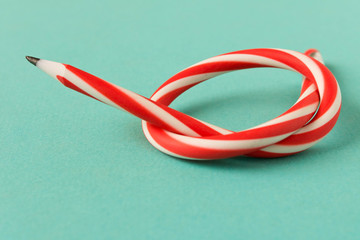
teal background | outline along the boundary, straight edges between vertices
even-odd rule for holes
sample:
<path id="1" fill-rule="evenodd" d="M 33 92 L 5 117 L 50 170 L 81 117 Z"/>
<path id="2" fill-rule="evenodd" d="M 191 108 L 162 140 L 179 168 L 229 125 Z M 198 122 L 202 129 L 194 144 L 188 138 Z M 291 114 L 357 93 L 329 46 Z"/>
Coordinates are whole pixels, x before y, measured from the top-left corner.
<path id="1" fill-rule="evenodd" d="M 360 187 L 359 134 L 360 130 L 359 37 L 359 1 L 190 1 L 139 1 L 23 1 L 1 0 L 0 23 L 0 239 L 309 239 L 360 239 Z M 139 119 L 100 103 L 66 88 L 28 63 L 23 56 L 28 55 L 70 64 L 148 97 L 168 78 L 184 68 L 204 59 L 226 52 L 256 47 L 272 47 L 304 51 L 308 48 L 319 48 L 327 64 L 339 81 L 343 96 L 343 106 L 339 121 L 333 131 L 322 141 L 307 151 L 291 157 L 276 159 L 237 158 L 218 161 L 196 162 L 176 159 L 163 154 L 152 147 L 143 136 Z M 206 121 L 235 130 L 240 130 L 268 120 L 283 112 L 295 102 L 300 90 L 301 77 L 295 73 L 273 69 L 257 69 L 236 72 L 219 77 L 191 89 L 172 104 L 174 108 Z"/>

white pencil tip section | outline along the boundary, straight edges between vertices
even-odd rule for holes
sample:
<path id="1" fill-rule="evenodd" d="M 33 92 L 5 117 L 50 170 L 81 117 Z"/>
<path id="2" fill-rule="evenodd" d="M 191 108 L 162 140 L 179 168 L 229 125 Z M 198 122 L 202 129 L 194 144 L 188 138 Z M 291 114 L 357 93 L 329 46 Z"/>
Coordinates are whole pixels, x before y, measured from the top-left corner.
<path id="1" fill-rule="evenodd" d="M 62 76 L 63 78 L 65 71 L 65 66 L 61 63 L 50 61 L 42 59 L 39 59 L 36 64 L 37 67 L 52 77 L 56 79 L 57 79 L 57 76 Z"/>

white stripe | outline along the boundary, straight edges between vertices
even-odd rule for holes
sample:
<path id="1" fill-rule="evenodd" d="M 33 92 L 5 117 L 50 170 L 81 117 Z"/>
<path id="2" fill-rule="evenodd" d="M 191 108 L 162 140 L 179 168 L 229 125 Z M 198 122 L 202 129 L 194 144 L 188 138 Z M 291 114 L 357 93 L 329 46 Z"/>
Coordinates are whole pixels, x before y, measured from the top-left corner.
<path id="1" fill-rule="evenodd" d="M 243 140 L 218 140 L 199 138 L 190 137 L 169 132 L 165 133 L 176 140 L 188 145 L 193 145 L 191 146 L 219 150 L 235 150 L 248 149 L 257 148 L 269 145 L 280 141 L 284 139 L 293 133 L 293 132 L 273 137 L 255 139 Z"/>
<path id="2" fill-rule="evenodd" d="M 217 56 L 204 60 L 193 65 L 189 67 L 189 68 L 203 64 L 207 63 L 216 62 L 224 62 L 228 61 L 239 62 L 253 63 L 258 64 L 271 66 L 286 69 L 293 71 L 295 71 L 294 69 L 287 65 L 271 58 L 269 58 L 262 56 L 251 54 L 245 54 L 233 53 L 235 54 L 230 54 Z"/>
<path id="3" fill-rule="evenodd" d="M 249 129 L 255 129 L 259 128 L 284 122 L 298 118 L 305 116 L 316 111 L 318 104 L 314 103 L 315 104 L 308 105 L 304 107 L 297 110 L 293 111 L 289 113 L 278 117 L 274 119 L 262 124 L 255 127 Z"/>
<path id="4" fill-rule="evenodd" d="M 154 140 L 149 132 L 148 128 L 147 127 L 147 122 L 143 120 L 141 122 L 142 124 L 143 132 L 148 141 L 156 148 L 161 151 L 169 155 L 170 155 L 181 158 L 183 157 L 181 156 L 171 152 L 164 148 L 160 145 Z"/>
<path id="5" fill-rule="evenodd" d="M 125 111 L 125 110 L 113 102 L 101 93 L 95 89 L 90 85 L 73 73 L 71 71 L 67 70 L 66 70 L 63 77 L 64 77 L 73 84 L 85 92 L 92 96 L 109 105 L 118 109 Z"/>
<path id="6" fill-rule="evenodd" d="M 311 94 L 317 90 L 316 86 L 315 84 L 311 84 L 303 93 L 296 102 L 295 105 L 298 101 L 299 102 Z"/>
<path id="7" fill-rule="evenodd" d="M 263 149 L 260 150 L 263 151 L 271 153 L 293 153 L 302 151 L 314 145 L 321 140 L 318 140 L 313 142 L 299 145 L 287 145 L 275 144 L 270 146 Z"/>
<path id="8" fill-rule="evenodd" d="M 228 71 L 224 71 L 220 72 L 216 72 L 200 74 L 190 76 L 179 79 L 173 82 L 166 85 L 157 91 L 150 99 L 156 101 L 166 94 L 180 88 L 206 80 L 225 73 L 230 72 Z"/>
<path id="9" fill-rule="evenodd" d="M 202 120 L 196 119 L 196 120 L 200 121 L 200 122 L 216 131 L 223 135 L 234 133 L 235 132 L 222 128 L 217 126 L 203 121 Z"/>

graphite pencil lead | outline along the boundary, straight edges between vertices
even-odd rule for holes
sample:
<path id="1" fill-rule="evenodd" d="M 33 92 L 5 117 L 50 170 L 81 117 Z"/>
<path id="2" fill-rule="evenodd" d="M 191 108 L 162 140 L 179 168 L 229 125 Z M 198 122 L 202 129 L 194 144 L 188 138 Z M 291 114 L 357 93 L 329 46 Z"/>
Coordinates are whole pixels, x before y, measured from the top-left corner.
<path id="1" fill-rule="evenodd" d="M 41 59 L 35 57 L 27 56 L 26 57 L 26 58 L 29 62 L 35 66 L 36 66 L 37 62 Z"/>

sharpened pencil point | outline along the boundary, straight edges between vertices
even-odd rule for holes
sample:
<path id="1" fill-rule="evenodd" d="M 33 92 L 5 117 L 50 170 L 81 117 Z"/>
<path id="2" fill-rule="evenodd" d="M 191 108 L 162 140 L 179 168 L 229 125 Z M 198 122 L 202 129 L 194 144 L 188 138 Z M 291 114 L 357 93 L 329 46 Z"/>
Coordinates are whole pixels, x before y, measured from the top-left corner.
<path id="1" fill-rule="evenodd" d="M 41 59 L 33 57 L 29 56 L 26 56 L 26 58 L 29 62 L 35 66 L 36 66 L 36 63 Z"/>

